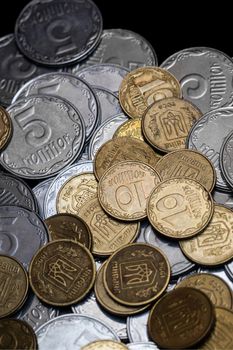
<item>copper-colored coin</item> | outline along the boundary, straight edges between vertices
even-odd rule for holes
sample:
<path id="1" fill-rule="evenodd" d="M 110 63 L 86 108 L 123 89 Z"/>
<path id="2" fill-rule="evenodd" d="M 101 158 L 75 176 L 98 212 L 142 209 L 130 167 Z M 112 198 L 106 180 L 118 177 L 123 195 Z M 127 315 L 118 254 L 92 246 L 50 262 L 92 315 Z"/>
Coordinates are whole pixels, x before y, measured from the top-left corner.
<path id="1" fill-rule="evenodd" d="M 0 150 L 2 150 L 6 145 L 9 141 L 12 135 L 12 123 L 10 117 L 8 113 L 4 108 L 0 106 Z"/>
<path id="2" fill-rule="evenodd" d="M 0 255 L 0 318 L 8 316 L 14 313 L 21 307 L 25 300 L 28 290 L 28 278 L 27 273 L 22 265 L 17 260 L 13 258 L 8 256 Z"/>
<path id="3" fill-rule="evenodd" d="M 151 310 L 148 321 L 148 328 L 149 334 L 153 341 L 160 347 L 168 349 L 188 349 L 196 345 L 210 333 L 215 321 L 215 317 L 214 306 L 208 297 L 202 292 L 194 288 L 185 287 L 176 289 L 168 293 L 160 299 L 158 301 Z"/>
<path id="4" fill-rule="evenodd" d="M 213 215 L 213 210 L 214 206 L 212 198 L 208 191 L 200 184 L 194 180 L 187 178 L 180 179 L 175 177 L 174 179 L 166 180 L 157 185 L 157 187 L 152 192 L 147 205 L 147 213 L 150 222 L 155 229 L 166 236 L 173 238 L 181 239 L 194 236 L 205 228 L 210 221 Z"/>
<path id="5" fill-rule="evenodd" d="M 63 306 L 70 305 L 79 301 L 89 292 L 94 283 L 96 269 L 94 260 L 89 250 L 79 243 L 73 241 L 63 240 L 57 240 L 46 245 L 39 250 L 32 260 L 29 270 L 29 278 L 30 284 L 35 294 L 43 301 L 49 304 L 57 306 Z"/>
<path id="6" fill-rule="evenodd" d="M 93 173 L 81 173 L 83 174 L 76 175 L 68 179 L 63 185 L 60 189 L 57 195 L 56 203 L 57 213 L 68 213 L 76 215 L 78 211 L 87 200 L 91 198 L 97 194 L 97 182 Z"/>
<path id="7" fill-rule="evenodd" d="M 114 252 L 119 248 L 133 241 L 136 237 L 139 231 L 140 227 L 140 223 L 129 223 L 118 221 L 107 215 L 100 205 L 97 196 L 90 199 L 79 209 L 78 214 L 86 223 L 89 227 L 92 234 L 93 240 L 92 253 L 101 256 L 105 256 L 110 255 Z"/>
<path id="8" fill-rule="evenodd" d="M 104 173 L 100 180 L 98 190 L 98 195 L 101 205 L 108 214 L 118 219 L 130 221 L 142 219 L 146 217 L 146 203 L 149 196 L 154 187 L 160 182 L 160 178 L 156 171 L 150 166 L 140 162 L 132 161 L 123 161 L 125 162 L 120 162 L 114 165 Z"/>
<path id="9" fill-rule="evenodd" d="M 108 340 L 97 340 L 99 341 L 95 341 L 81 348 L 83 349 L 80 350 L 127 350 L 128 348 L 127 346 L 122 343 L 116 341 Z"/>
<path id="10" fill-rule="evenodd" d="M 141 118 L 134 118 L 136 119 L 131 119 L 125 122 L 120 126 L 118 128 L 114 134 L 113 138 L 120 137 L 125 137 L 125 136 L 134 138 L 144 141 L 144 138 L 142 132 L 141 122 Z"/>
<path id="11" fill-rule="evenodd" d="M 150 303 L 158 298 L 165 290 L 168 284 L 170 277 L 170 267 L 167 259 L 163 252 L 151 245 L 140 243 L 134 243 L 121 248 L 108 259 L 104 272 L 104 285 L 110 296 L 118 302 L 128 306 L 140 306 Z"/>
<path id="12" fill-rule="evenodd" d="M 25 321 L 13 319 L 2 319 L 0 322 L 0 349 L 3 350 L 35 350 L 38 348 L 37 343 L 37 339 L 35 334 L 31 326 L 27 323 Z"/>
<path id="13" fill-rule="evenodd" d="M 204 265 L 211 265 L 213 266 L 225 263 L 233 258 L 233 211 L 225 206 L 221 205 L 214 204 L 214 211 L 213 216 L 209 224 L 204 231 L 195 237 L 191 239 L 185 240 L 180 242 L 180 246 L 185 255 L 191 260 L 199 264 Z"/>
<path id="14" fill-rule="evenodd" d="M 74 241 L 82 244 L 89 249 L 91 249 L 92 243 L 92 236 L 89 228 L 85 222 L 80 218 L 74 215 L 70 214 L 57 214 L 50 217 L 45 220 L 48 230 L 50 241 L 62 239 L 74 240 Z"/>
<path id="15" fill-rule="evenodd" d="M 178 81 L 171 73 L 164 69 L 157 67 L 142 67 L 132 71 L 125 76 L 121 84 L 119 91 L 119 98 L 121 106 L 126 113 L 132 118 L 141 117 L 149 106 L 155 102 L 164 99 L 171 97 L 181 97 L 181 89 L 180 85 Z"/>
<path id="16" fill-rule="evenodd" d="M 201 117 L 202 113 L 199 109 L 189 102 L 185 100 L 172 97 L 161 101 L 156 102 L 148 108 L 142 119 L 142 128 L 143 134 L 148 142 L 157 149 L 163 152 L 167 152 L 179 149 L 184 149 L 185 145 L 186 139 L 193 123 Z"/>
<path id="17" fill-rule="evenodd" d="M 98 151 L 95 157 L 94 166 L 94 172 L 98 180 L 111 166 L 120 162 L 129 160 L 134 161 L 140 161 L 144 163 L 149 165 L 154 168 L 160 158 L 153 150 L 152 148 L 143 141 L 128 137 L 123 137 L 119 138 L 116 138 L 109 141 L 102 145 Z"/>
<path id="18" fill-rule="evenodd" d="M 213 304 L 217 307 L 223 307 L 231 309 L 233 300 L 231 291 L 230 287 L 226 284 L 224 280 L 217 276 L 212 274 L 204 273 L 194 274 L 186 277 L 177 284 L 175 288 L 184 287 L 189 287 L 196 288 L 202 291 L 209 297 Z"/>
<path id="19" fill-rule="evenodd" d="M 207 157 L 196 151 L 192 150 L 185 149 L 171 152 L 162 157 L 156 165 L 156 170 L 159 174 L 162 180 L 165 180 L 173 178 L 181 178 L 185 177 L 194 179 L 204 186 L 208 191 L 212 191 L 215 184 L 216 178 L 216 173 L 214 168 L 212 164 Z"/>

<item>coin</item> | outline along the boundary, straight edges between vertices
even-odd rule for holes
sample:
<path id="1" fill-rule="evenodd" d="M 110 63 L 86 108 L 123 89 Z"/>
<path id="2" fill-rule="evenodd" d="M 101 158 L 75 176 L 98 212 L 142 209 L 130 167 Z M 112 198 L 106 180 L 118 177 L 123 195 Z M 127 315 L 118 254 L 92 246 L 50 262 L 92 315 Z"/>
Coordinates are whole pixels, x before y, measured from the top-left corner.
<path id="1" fill-rule="evenodd" d="M 227 264 L 223 266 L 222 265 L 214 267 L 200 267 L 197 272 L 200 273 L 208 273 L 210 274 L 218 277 L 225 282 L 232 292 L 233 288 L 233 283 L 229 277 L 231 276 L 228 276 L 226 266 L 227 268 Z"/>
<path id="2" fill-rule="evenodd" d="M 39 184 L 32 188 L 33 193 L 36 199 L 38 208 L 38 212 L 41 218 L 43 219 L 45 218 L 44 209 L 44 204 L 45 198 L 47 191 L 51 184 L 53 180 L 53 178 L 51 178 L 40 182 Z"/>
<path id="3" fill-rule="evenodd" d="M 120 162 L 114 165 L 104 173 L 100 180 L 98 190 L 98 196 L 101 205 L 106 212 L 115 218 L 128 221 L 139 220 L 146 217 L 146 202 L 152 190 L 160 181 L 159 175 L 157 173 L 153 168 L 146 164 L 136 161 L 123 161 L 125 162 Z"/>
<path id="4" fill-rule="evenodd" d="M 156 165 L 156 170 L 159 174 L 162 180 L 165 180 L 173 178 L 181 178 L 185 177 L 193 179 L 197 181 L 209 191 L 211 192 L 213 190 L 216 180 L 216 173 L 212 163 L 209 159 L 199 152 L 192 150 L 183 149 L 171 152 L 162 157 Z"/>
<path id="5" fill-rule="evenodd" d="M 122 113 L 122 110 L 118 99 L 116 95 L 115 95 L 110 91 L 106 89 L 95 87 L 94 86 L 93 90 L 95 93 L 99 102 L 99 107 L 100 111 L 99 112 L 100 120 L 100 124 L 101 124 L 106 120 L 110 118 L 115 115 Z"/>
<path id="6" fill-rule="evenodd" d="M 104 285 L 109 295 L 118 302 L 128 306 L 141 306 L 149 303 L 157 299 L 165 290 L 168 284 L 170 277 L 170 267 L 167 258 L 159 249 L 147 244 L 139 243 L 134 243 L 125 246 L 116 251 L 107 261 L 104 271 Z"/>
<path id="7" fill-rule="evenodd" d="M 49 243 L 38 251 L 32 260 L 29 270 L 29 278 L 30 284 L 35 294 L 43 301 L 51 305 L 60 306 L 70 305 L 84 298 L 93 285 L 95 277 L 95 265 L 94 260 L 87 248 L 77 242 L 65 240 L 59 240 Z"/>
<path id="8" fill-rule="evenodd" d="M 134 70 L 126 75 L 121 84 L 119 92 L 119 97 L 120 103 L 123 109 L 131 118 L 140 117 L 144 114 L 147 109 L 153 102 L 161 100 L 165 98 L 174 97 L 181 97 L 181 90 L 180 85 L 176 78 L 170 73 L 168 71 L 158 67 L 142 67 Z"/>
<path id="9" fill-rule="evenodd" d="M 151 342 L 137 342 L 135 343 L 131 343 L 127 344 L 129 350 L 159 350 L 157 346 Z"/>
<path id="10" fill-rule="evenodd" d="M 49 236 L 51 241 L 62 239 L 67 239 L 72 240 L 78 243 L 82 243 L 84 246 L 90 250 L 92 245 L 92 236 L 90 231 L 88 227 L 82 219 L 74 215 L 65 213 L 67 214 L 58 214 L 50 217 L 45 220 L 45 224 L 47 225 Z"/>
<path id="11" fill-rule="evenodd" d="M 191 103 L 185 100 L 172 97 L 161 101 L 157 101 L 151 105 L 149 107 L 145 112 L 142 119 L 142 128 L 143 134 L 147 141 L 154 147 L 160 151 L 165 153 L 176 150 L 185 148 L 185 142 L 192 125 L 202 116 L 201 111 Z"/>
<path id="12" fill-rule="evenodd" d="M 222 175 L 232 189 L 233 185 L 232 162 L 232 148 L 233 134 L 231 131 L 226 138 L 225 138 L 221 148 L 220 155 L 220 166 L 222 174 Z"/>
<path id="13" fill-rule="evenodd" d="M 230 262 L 224 266 L 225 268 L 225 270 L 230 279 L 233 281 L 233 261 Z"/>
<path id="14" fill-rule="evenodd" d="M 225 206 L 215 204 L 213 216 L 211 220 L 205 230 L 195 237 L 191 239 L 185 240 L 180 242 L 180 246 L 183 252 L 190 260 L 202 265 L 213 265 L 213 266 L 224 263 L 232 259 L 233 255 L 233 241 L 232 237 L 233 211 Z"/>
<path id="15" fill-rule="evenodd" d="M 195 346 L 209 334 L 215 322 L 215 310 L 213 305 L 209 298 L 202 292 L 194 288 L 186 287 L 184 288 L 178 288 L 166 294 L 166 295 L 159 299 L 150 312 L 148 323 L 148 328 L 149 334 L 153 341 L 160 347 L 168 349 L 186 349 Z"/>
<path id="16" fill-rule="evenodd" d="M 218 204 L 222 204 L 229 207 L 229 208 L 233 208 L 233 197 L 231 192 L 227 192 L 219 191 L 215 189 L 212 192 L 212 196 L 214 201 Z"/>
<path id="17" fill-rule="evenodd" d="M 113 136 L 114 138 L 117 137 L 123 137 L 125 136 L 134 138 L 144 141 L 144 138 L 142 133 L 141 124 L 141 118 L 135 118 L 127 121 L 120 126 L 118 127 Z"/>
<path id="18" fill-rule="evenodd" d="M 122 343 L 110 340 L 100 340 L 93 342 L 83 347 L 81 350 L 125 350 L 129 349 Z"/>
<path id="19" fill-rule="evenodd" d="M 12 125 L 10 117 L 8 113 L 4 108 L 0 106 L 0 152 L 6 146 L 10 139 L 12 135 Z"/>
<path id="20" fill-rule="evenodd" d="M 121 137 L 110 140 L 104 144 L 100 148 L 95 156 L 94 167 L 94 172 L 98 180 L 103 174 L 112 166 L 122 161 L 132 160 L 133 161 L 139 161 L 149 165 L 154 168 L 160 158 L 153 150 L 151 147 L 144 142 L 140 140 L 136 140 L 135 138 L 125 137 Z"/>
<path id="21" fill-rule="evenodd" d="M 148 310 L 143 312 L 142 313 L 127 317 L 127 331 L 129 338 L 130 343 L 134 342 L 144 342 L 149 343 L 149 336 L 147 330 L 147 325 L 149 316 L 149 312 Z"/>
<path id="22" fill-rule="evenodd" d="M 175 178 L 166 180 L 158 184 L 152 192 L 147 203 L 147 212 L 148 218 L 152 226 L 161 233 L 168 237 L 181 239 L 193 236 L 202 231 L 209 223 L 213 215 L 214 207 L 212 198 L 209 192 L 195 180 L 188 178 Z"/>

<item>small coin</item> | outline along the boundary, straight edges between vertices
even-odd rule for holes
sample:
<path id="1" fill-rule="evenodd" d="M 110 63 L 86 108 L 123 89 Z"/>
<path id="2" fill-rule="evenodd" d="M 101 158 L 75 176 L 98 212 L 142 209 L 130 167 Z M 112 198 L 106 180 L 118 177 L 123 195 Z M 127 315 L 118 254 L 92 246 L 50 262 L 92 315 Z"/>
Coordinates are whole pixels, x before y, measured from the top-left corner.
<path id="1" fill-rule="evenodd" d="M 118 99 L 116 95 L 115 95 L 110 91 L 106 89 L 95 87 L 94 86 L 93 90 L 95 93 L 99 102 L 99 106 L 100 112 L 99 110 L 100 122 L 101 124 L 106 120 L 110 118 L 115 115 L 122 113 L 122 110 Z"/>
<path id="2" fill-rule="evenodd" d="M 110 340 L 99 340 L 94 342 L 93 342 L 81 348 L 83 349 L 80 350 L 125 350 L 129 349 L 122 343 Z"/>
<path id="3" fill-rule="evenodd" d="M 222 173 L 223 176 L 231 188 L 233 187 L 233 168 L 232 164 L 233 156 L 232 148 L 233 142 L 233 134 L 231 131 L 230 134 L 225 138 L 220 151 L 220 166 Z"/>
<path id="4" fill-rule="evenodd" d="M 168 293 L 164 296 L 155 304 L 150 313 L 148 323 L 148 328 L 149 334 L 153 341 L 160 347 L 168 349 L 186 349 L 195 346 L 209 334 L 215 322 L 215 310 L 212 303 L 206 294 L 194 288 L 187 287 L 183 288 L 178 288 Z"/>
<path id="5" fill-rule="evenodd" d="M 9 316 L 15 312 L 21 307 L 25 300 L 28 290 L 28 277 L 26 272 L 21 264 L 15 259 L 8 256 L 0 255 L 0 279 L 1 293 L 0 314 L 0 318 Z M 1 340 L 0 343 L 1 346 Z"/>
<path id="6" fill-rule="evenodd" d="M 68 239 L 82 244 L 90 250 L 92 245 L 92 236 L 90 231 L 88 227 L 84 221 L 80 218 L 74 215 L 66 213 L 67 214 L 58 214 L 50 217 L 45 220 L 45 224 L 47 225 L 48 231 L 49 236 L 51 241 L 62 239 Z"/>
<path id="7" fill-rule="evenodd" d="M 139 243 L 133 243 L 121 248 L 110 257 L 107 262 L 104 271 L 104 286 L 111 297 L 118 302 L 128 306 L 141 306 L 149 303 L 157 299 L 165 290 L 167 288 L 170 277 L 170 268 L 169 263 L 166 257 L 159 249 L 147 244 Z"/>
<path id="8" fill-rule="evenodd" d="M 98 190 L 98 196 L 101 205 L 108 214 L 118 219 L 129 221 L 139 220 L 146 217 L 146 202 L 153 188 L 160 182 L 160 178 L 156 171 L 149 165 L 136 161 L 123 161 L 125 162 L 120 162 L 114 165 L 104 173 L 100 180 Z"/>
<path id="9" fill-rule="evenodd" d="M 111 166 L 121 161 L 125 161 L 130 160 L 135 161 L 139 161 L 149 165 L 154 168 L 160 158 L 153 150 L 152 148 L 143 141 L 128 137 L 121 137 L 110 140 L 101 146 L 97 153 L 95 157 L 94 166 L 94 172 L 98 180 Z"/>
<path id="10" fill-rule="evenodd" d="M 232 229 L 233 221 L 233 211 L 225 206 L 215 204 L 212 218 L 205 230 L 195 237 L 180 242 L 180 246 L 183 252 L 190 260 L 202 265 L 211 265 L 215 266 L 226 262 L 232 259 L 233 255 L 233 241 L 232 237 L 233 233 Z"/>
<path id="11" fill-rule="evenodd" d="M 53 178 L 51 178 L 40 182 L 40 183 L 33 188 L 32 189 L 34 195 L 36 199 L 38 208 L 38 212 L 41 218 L 43 219 L 45 218 L 44 209 L 44 204 L 45 198 L 47 191 L 51 184 L 53 180 Z"/>
<path id="12" fill-rule="evenodd" d="M 87 248 L 77 242 L 65 240 L 58 240 L 47 244 L 37 252 L 30 265 L 29 272 L 29 278 L 30 284 L 35 294 L 43 301 L 49 304 L 57 306 L 63 306 L 70 305 L 84 298 L 93 285 L 95 277 L 95 265 L 94 260 Z"/>
<path id="13" fill-rule="evenodd" d="M 12 135 L 12 123 L 10 117 L 8 113 L 4 108 L 0 106 L 0 151 L 4 148 L 9 141 Z"/>
<path id="14" fill-rule="evenodd" d="M 193 236 L 202 231 L 209 223 L 213 215 L 214 206 L 212 198 L 209 192 L 195 180 L 188 178 L 174 178 L 159 183 L 150 195 L 147 205 L 147 215 L 152 226 L 161 233 L 168 237 L 181 239 Z"/>
<path id="15" fill-rule="evenodd" d="M 125 136 L 134 138 L 144 141 L 144 137 L 143 137 L 141 125 L 141 118 L 135 118 L 127 121 L 120 126 L 118 128 L 115 132 L 113 136 L 114 138 L 119 137 L 125 137 Z"/>
<path id="16" fill-rule="evenodd" d="M 134 70 L 126 75 L 121 84 L 119 92 L 119 97 L 120 103 L 123 109 L 131 118 L 140 117 L 144 114 L 148 107 L 156 101 L 171 97 L 181 97 L 181 90 L 180 85 L 177 79 L 170 73 L 166 70 L 156 67 L 142 67 Z"/>

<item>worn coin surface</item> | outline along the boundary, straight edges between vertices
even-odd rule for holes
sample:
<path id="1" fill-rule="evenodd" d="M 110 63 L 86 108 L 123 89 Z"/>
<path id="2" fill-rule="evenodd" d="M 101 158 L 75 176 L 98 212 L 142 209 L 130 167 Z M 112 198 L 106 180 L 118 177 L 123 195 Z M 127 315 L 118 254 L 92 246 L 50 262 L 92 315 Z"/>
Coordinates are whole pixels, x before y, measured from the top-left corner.
<path id="1" fill-rule="evenodd" d="M 110 340 L 99 340 L 94 342 L 93 342 L 83 347 L 81 350 L 127 350 L 128 348 L 127 346 L 122 343 Z"/>
<path id="2" fill-rule="evenodd" d="M 231 188 L 233 187 L 233 169 L 232 162 L 233 154 L 232 150 L 233 140 L 233 134 L 231 131 L 230 134 L 225 138 L 221 148 L 220 155 L 220 166 L 222 173 L 223 176 Z"/>
<path id="3" fill-rule="evenodd" d="M 47 191 L 51 184 L 53 180 L 53 178 L 50 178 L 40 182 L 39 184 L 32 188 L 33 193 L 36 199 L 37 204 L 38 208 L 38 212 L 41 218 L 43 219 L 45 218 L 44 209 L 44 204 L 45 198 Z"/>
<path id="4" fill-rule="evenodd" d="M 2 150 L 7 144 L 9 142 L 12 135 L 12 123 L 10 117 L 8 113 L 4 108 L 0 106 L 0 151 L 2 151 Z"/>
<path id="5" fill-rule="evenodd" d="M 176 78 L 166 70 L 156 67 L 141 67 L 143 68 L 138 68 L 126 75 L 121 84 L 119 92 L 119 97 L 120 103 L 123 109 L 131 118 L 140 117 L 144 114 L 148 107 L 156 101 L 171 97 L 181 97 L 181 90 L 180 85 Z"/>
<path id="6" fill-rule="evenodd" d="M 116 95 L 115 95 L 110 91 L 106 89 L 95 87 L 92 88 L 95 93 L 99 102 L 99 112 L 100 122 L 101 124 L 106 120 L 110 118 L 115 115 L 122 113 L 122 110 L 118 99 Z"/>
<path id="7" fill-rule="evenodd" d="M 152 192 L 147 203 L 147 213 L 149 221 L 154 228 L 166 236 L 173 238 L 184 238 L 191 237 L 202 231 L 209 223 L 213 215 L 214 207 L 212 198 L 209 192 L 195 180 L 188 178 L 172 178 L 164 181 L 158 184 Z"/>
<path id="8" fill-rule="evenodd" d="M 113 136 L 114 138 L 117 137 L 125 137 L 125 136 L 134 138 L 144 141 L 144 137 L 143 137 L 141 125 L 141 118 L 135 118 L 127 121 L 120 126 L 118 128 L 115 132 Z"/>

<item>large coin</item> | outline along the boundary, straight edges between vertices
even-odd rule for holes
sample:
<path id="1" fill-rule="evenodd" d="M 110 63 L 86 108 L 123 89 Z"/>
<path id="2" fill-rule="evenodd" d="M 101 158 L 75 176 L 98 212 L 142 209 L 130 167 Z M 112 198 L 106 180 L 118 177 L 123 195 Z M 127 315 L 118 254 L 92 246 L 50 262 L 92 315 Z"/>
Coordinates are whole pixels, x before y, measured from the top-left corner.
<path id="1" fill-rule="evenodd" d="M 220 166 L 222 173 L 223 176 L 232 189 L 233 186 L 233 169 L 232 162 L 233 154 L 232 150 L 233 140 L 233 134 L 231 131 L 230 134 L 225 138 L 223 143 L 222 146 L 220 154 Z"/>
<path id="2" fill-rule="evenodd" d="M 38 208 L 38 212 L 41 218 L 43 219 L 45 218 L 44 209 L 44 204 L 45 198 L 47 191 L 51 184 L 53 180 L 52 177 L 41 182 L 33 188 L 32 189 L 33 192 L 36 199 Z"/>
<path id="3" fill-rule="evenodd" d="M 4 108 L 0 106 L 0 152 L 6 146 L 10 139 L 12 135 L 12 123 L 10 117 L 8 113 Z"/>
<path id="4" fill-rule="evenodd" d="M 123 136 L 131 137 L 144 141 L 144 138 L 142 133 L 141 122 L 141 118 L 133 118 L 135 119 L 131 119 L 125 122 L 120 126 L 117 129 L 113 137 L 125 137 Z"/>
<path id="5" fill-rule="evenodd" d="M 122 110 L 120 105 L 117 96 L 115 95 L 110 91 L 106 89 L 95 87 L 93 89 L 98 99 L 99 103 L 99 109 L 100 122 L 101 124 L 106 120 L 110 118 L 115 115 L 122 113 Z"/>
<path id="6" fill-rule="evenodd" d="M 110 340 L 99 340 L 94 342 L 93 342 L 83 347 L 81 350 L 128 350 L 128 347 L 127 347 L 122 343 Z"/>

